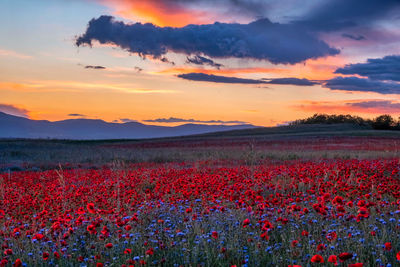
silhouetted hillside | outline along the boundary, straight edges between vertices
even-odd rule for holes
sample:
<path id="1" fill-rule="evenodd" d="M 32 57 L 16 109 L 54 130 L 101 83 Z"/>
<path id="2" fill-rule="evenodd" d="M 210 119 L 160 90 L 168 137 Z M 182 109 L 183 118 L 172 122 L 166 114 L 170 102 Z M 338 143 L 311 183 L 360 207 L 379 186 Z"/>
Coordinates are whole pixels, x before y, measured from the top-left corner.
<path id="1" fill-rule="evenodd" d="M 72 139 L 92 140 L 99 139 L 136 139 L 181 136 L 206 133 L 211 132 L 241 129 L 254 128 L 255 126 L 249 124 L 231 125 L 216 125 L 194 124 L 188 124 L 172 127 L 149 125 L 136 122 L 118 123 L 109 123 L 101 120 L 85 119 L 74 119 L 52 122 L 45 120 L 31 120 L 26 118 L 9 115 L 5 113 L 0 112 L 0 138 L 27 138 Z"/>

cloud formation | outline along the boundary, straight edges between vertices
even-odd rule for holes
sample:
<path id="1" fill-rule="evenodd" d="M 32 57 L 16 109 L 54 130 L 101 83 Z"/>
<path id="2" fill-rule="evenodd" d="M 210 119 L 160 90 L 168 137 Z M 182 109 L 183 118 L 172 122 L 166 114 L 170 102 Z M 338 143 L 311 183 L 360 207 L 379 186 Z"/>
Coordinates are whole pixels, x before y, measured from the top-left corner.
<path id="1" fill-rule="evenodd" d="M 400 55 L 390 55 L 382 58 L 368 59 L 366 63 L 349 64 L 342 68 L 337 69 L 334 73 L 349 75 L 358 75 L 362 76 L 367 77 L 374 80 L 385 80 L 400 81 Z"/>
<path id="2" fill-rule="evenodd" d="M 136 122 L 138 121 L 136 120 L 135 120 L 127 118 L 120 118 L 119 121 L 123 123 Z"/>
<path id="3" fill-rule="evenodd" d="M 199 55 L 196 55 L 192 57 L 187 57 L 187 63 L 189 63 L 197 65 L 208 65 L 214 67 L 218 69 L 220 69 L 220 67 L 224 65 L 217 63 L 212 60 L 208 58 L 203 57 Z"/>
<path id="4" fill-rule="evenodd" d="M 73 117 L 86 117 L 86 115 L 77 113 L 70 113 L 72 114 L 68 114 L 68 116 Z"/>
<path id="5" fill-rule="evenodd" d="M 0 56 L 11 57 L 22 59 L 29 59 L 33 58 L 32 56 L 19 53 L 15 51 L 9 50 L 0 49 Z"/>
<path id="6" fill-rule="evenodd" d="M 29 118 L 29 111 L 23 108 L 20 108 L 16 106 L 8 104 L 0 104 L 0 112 L 3 112 L 12 115 L 22 117 Z"/>
<path id="7" fill-rule="evenodd" d="M 181 74 L 177 75 L 177 77 L 188 80 L 195 81 L 209 82 L 220 83 L 242 84 L 263 84 L 267 83 L 266 81 L 253 79 L 249 79 L 233 77 L 225 76 L 219 76 L 210 74 L 200 73 L 188 73 L 186 74 Z"/>
<path id="8" fill-rule="evenodd" d="M 139 20 L 153 23 L 160 26 L 174 26 L 181 27 L 191 23 L 196 24 L 203 24 L 213 22 L 217 19 L 232 20 L 232 16 L 236 20 L 249 19 L 253 19 L 257 17 L 264 17 L 267 11 L 280 6 L 265 0 L 220 0 L 216 1 L 212 0 L 96 0 L 116 10 L 116 14 L 125 18 Z"/>
<path id="9" fill-rule="evenodd" d="M 248 124 L 247 122 L 235 120 L 228 121 L 218 120 L 205 120 L 189 119 L 185 119 L 179 118 L 172 117 L 168 118 L 162 118 L 152 119 L 142 120 L 145 122 L 167 123 L 179 123 L 183 122 L 188 123 L 198 123 L 217 124 Z"/>
<path id="10" fill-rule="evenodd" d="M 390 112 L 400 112 L 400 103 L 395 102 L 390 100 L 368 100 L 370 101 L 365 101 L 350 103 L 345 104 L 352 107 L 357 107 L 367 109 L 376 109 L 385 111 Z"/>
<path id="11" fill-rule="evenodd" d="M 356 35 L 345 33 L 344 34 L 343 32 L 342 37 L 350 39 L 357 41 L 359 41 L 366 40 L 365 36 L 361 35 Z"/>
<path id="12" fill-rule="evenodd" d="M 395 114 L 400 112 L 400 103 L 395 101 L 378 99 L 361 99 L 363 100 L 339 101 L 303 101 L 302 104 L 290 106 L 296 110 L 300 110 L 310 112 L 324 113 L 328 112 L 335 113 L 357 113 L 382 114 L 384 113 Z"/>
<path id="13" fill-rule="evenodd" d="M 90 21 L 85 33 L 77 38 L 76 46 L 91 45 L 93 41 L 97 41 L 101 44 L 113 44 L 129 52 L 138 54 L 143 57 L 149 56 L 159 59 L 168 52 L 182 53 L 187 55 L 200 54 L 213 58 L 245 58 L 261 60 L 267 60 L 275 64 L 294 64 L 312 58 L 317 58 L 339 54 L 339 50 L 331 47 L 315 35 L 309 32 L 302 27 L 295 24 L 285 24 L 273 23 L 267 19 L 261 19 L 248 24 L 226 23 L 219 23 L 200 25 L 189 25 L 180 28 L 164 27 L 159 27 L 149 23 L 145 24 L 140 23 L 128 24 L 116 20 L 110 16 L 102 16 Z"/>
<path id="14" fill-rule="evenodd" d="M 97 65 L 96 66 L 88 65 L 84 67 L 87 69 L 92 69 L 101 70 L 106 69 L 106 67 Z"/>
<path id="15" fill-rule="evenodd" d="M 386 82 L 368 79 L 367 78 L 349 77 L 336 77 L 329 80 L 323 86 L 335 90 L 353 91 L 364 92 L 374 92 L 382 94 L 400 94 L 400 84 L 393 82 Z"/>
<path id="16" fill-rule="evenodd" d="M 319 31 L 334 31 L 356 26 L 363 25 L 363 26 L 368 25 L 379 19 L 386 18 L 390 12 L 391 13 L 396 14 L 400 7 L 400 2 L 396 0 L 327 0 L 325 1 L 320 1 L 319 5 L 311 10 L 303 19 L 295 22 L 294 23 L 303 25 L 311 29 Z"/>
<path id="17" fill-rule="evenodd" d="M 319 84 L 319 82 L 313 81 L 303 78 L 304 79 L 296 78 L 274 78 L 276 79 L 271 79 L 266 83 L 273 84 L 287 85 L 306 86 L 312 86 L 318 84 Z"/>

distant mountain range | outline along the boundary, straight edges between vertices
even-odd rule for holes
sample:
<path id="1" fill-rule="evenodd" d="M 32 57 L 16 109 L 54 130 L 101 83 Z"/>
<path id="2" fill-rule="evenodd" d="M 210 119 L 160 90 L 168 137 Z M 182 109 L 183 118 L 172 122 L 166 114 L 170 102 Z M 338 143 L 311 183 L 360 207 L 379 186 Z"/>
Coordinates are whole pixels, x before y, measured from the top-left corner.
<path id="1" fill-rule="evenodd" d="M 194 124 L 186 124 L 172 127 L 162 126 L 148 125 L 136 122 L 118 123 L 110 123 L 102 120 L 88 119 L 72 119 L 52 122 L 45 120 L 33 120 L 22 117 L 15 116 L 0 112 L 0 138 L 24 138 L 77 139 L 81 140 L 98 139 L 137 139 L 182 136 L 196 134 L 243 129 L 256 128 L 257 127 L 250 124 L 230 125 L 216 125 Z"/>

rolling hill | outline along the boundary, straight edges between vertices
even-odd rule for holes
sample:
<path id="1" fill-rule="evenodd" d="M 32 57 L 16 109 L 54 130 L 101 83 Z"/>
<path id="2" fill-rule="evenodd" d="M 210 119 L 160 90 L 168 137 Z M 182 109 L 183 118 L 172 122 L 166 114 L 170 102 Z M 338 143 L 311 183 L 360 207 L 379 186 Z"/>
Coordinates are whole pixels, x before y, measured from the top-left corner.
<path id="1" fill-rule="evenodd" d="M 101 139 L 132 139 L 155 138 L 181 136 L 242 129 L 255 128 L 255 126 L 249 124 L 231 125 L 186 124 L 172 127 L 162 126 L 148 125 L 136 122 L 118 123 L 110 123 L 102 120 L 88 119 L 72 119 L 52 122 L 45 120 L 33 120 L 21 117 L 15 116 L 0 112 L 0 138 L 5 138 L 60 139 L 88 140 Z"/>

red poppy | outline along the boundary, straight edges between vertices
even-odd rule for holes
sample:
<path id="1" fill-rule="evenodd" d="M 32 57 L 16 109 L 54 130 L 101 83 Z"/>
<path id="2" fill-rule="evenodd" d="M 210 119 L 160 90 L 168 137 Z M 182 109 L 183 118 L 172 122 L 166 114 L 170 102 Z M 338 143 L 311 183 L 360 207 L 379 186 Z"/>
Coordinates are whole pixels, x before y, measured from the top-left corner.
<path id="1" fill-rule="evenodd" d="M 148 248 L 150 249 L 146 250 L 145 254 L 146 252 L 146 255 L 153 255 L 154 253 L 154 249 L 152 248 Z"/>
<path id="2" fill-rule="evenodd" d="M 301 234 L 303 236 L 308 236 L 309 234 L 309 232 L 305 230 L 303 230 Z"/>
<path id="3" fill-rule="evenodd" d="M 335 255 L 330 255 L 328 259 L 328 262 L 335 264 L 333 265 L 338 265 L 337 260 L 337 256 Z"/>
<path id="4" fill-rule="evenodd" d="M 38 233 L 34 235 L 32 239 L 35 239 L 40 240 L 44 238 L 44 235 L 42 234 Z"/>
<path id="5" fill-rule="evenodd" d="M 387 242 L 383 245 L 385 246 L 385 250 L 390 251 L 392 249 L 392 245 L 391 242 Z"/>
<path id="6" fill-rule="evenodd" d="M 79 207 L 77 211 L 77 214 L 81 214 L 79 215 L 85 214 L 85 212 L 84 208 L 80 207 Z"/>
<path id="7" fill-rule="evenodd" d="M 104 266 L 103 263 L 98 262 L 97 264 L 96 262 L 96 267 L 103 267 Z"/>
<path id="8" fill-rule="evenodd" d="M 95 213 L 95 208 L 93 203 L 88 203 L 87 206 L 88 211 L 91 213 Z"/>
<path id="9" fill-rule="evenodd" d="M 128 248 L 124 250 L 124 254 L 131 254 L 132 250 Z"/>
<path id="10" fill-rule="evenodd" d="M 43 252 L 42 256 L 43 260 L 48 260 L 49 258 L 49 253 L 47 252 Z"/>
<path id="11" fill-rule="evenodd" d="M 96 231 L 96 227 L 92 224 L 91 224 L 87 226 L 87 231 L 92 234 L 96 234 L 97 232 Z"/>
<path id="12" fill-rule="evenodd" d="M 317 247 L 317 251 L 321 251 L 325 250 L 326 246 L 323 244 L 318 244 Z"/>
<path id="13" fill-rule="evenodd" d="M 17 259 L 16 259 L 13 265 L 13 267 L 21 267 L 22 266 L 22 262 L 19 258 Z"/>
<path id="14" fill-rule="evenodd" d="M 268 241 L 270 237 L 269 238 L 268 232 L 264 231 L 266 232 L 263 232 L 260 236 L 261 238 L 267 241 Z"/>
<path id="15" fill-rule="evenodd" d="M 311 259 L 311 262 L 316 263 L 324 263 L 324 260 L 322 256 L 318 254 L 314 255 Z"/>
<path id="16" fill-rule="evenodd" d="M 243 221 L 243 227 L 246 227 L 250 224 L 250 220 L 247 218 Z"/>
<path id="17" fill-rule="evenodd" d="M 218 232 L 217 231 L 213 231 L 211 235 L 212 235 L 213 238 L 217 239 L 218 237 Z"/>
<path id="18" fill-rule="evenodd" d="M 397 260 L 400 261 L 400 250 L 396 255 Z"/>
<path id="19" fill-rule="evenodd" d="M 345 261 L 352 258 L 353 256 L 353 254 L 352 253 L 344 252 L 342 253 L 340 253 L 339 256 L 338 256 L 341 262 Z"/>
<path id="20" fill-rule="evenodd" d="M 372 231 L 370 232 L 371 236 L 375 236 L 376 234 L 376 232 L 374 231 Z"/>
<path id="21" fill-rule="evenodd" d="M 112 243 L 108 243 L 104 246 L 109 249 L 113 247 L 113 244 Z"/>
<path id="22" fill-rule="evenodd" d="M 60 255 L 56 250 L 53 254 L 53 256 L 57 259 L 61 258 L 60 257 Z"/>
<path id="23" fill-rule="evenodd" d="M 363 263 L 355 263 L 353 264 L 349 264 L 348 267 L 363 267 Z"/>
<path id="24" fill-rule="evenodd" d="M 328 233 L 326 237 L 329 242 L 330 240 L 330 242 L 335 240 L 337 239 L 337 235 L 336 232 L 333 231 L 333 232 Z"/>

